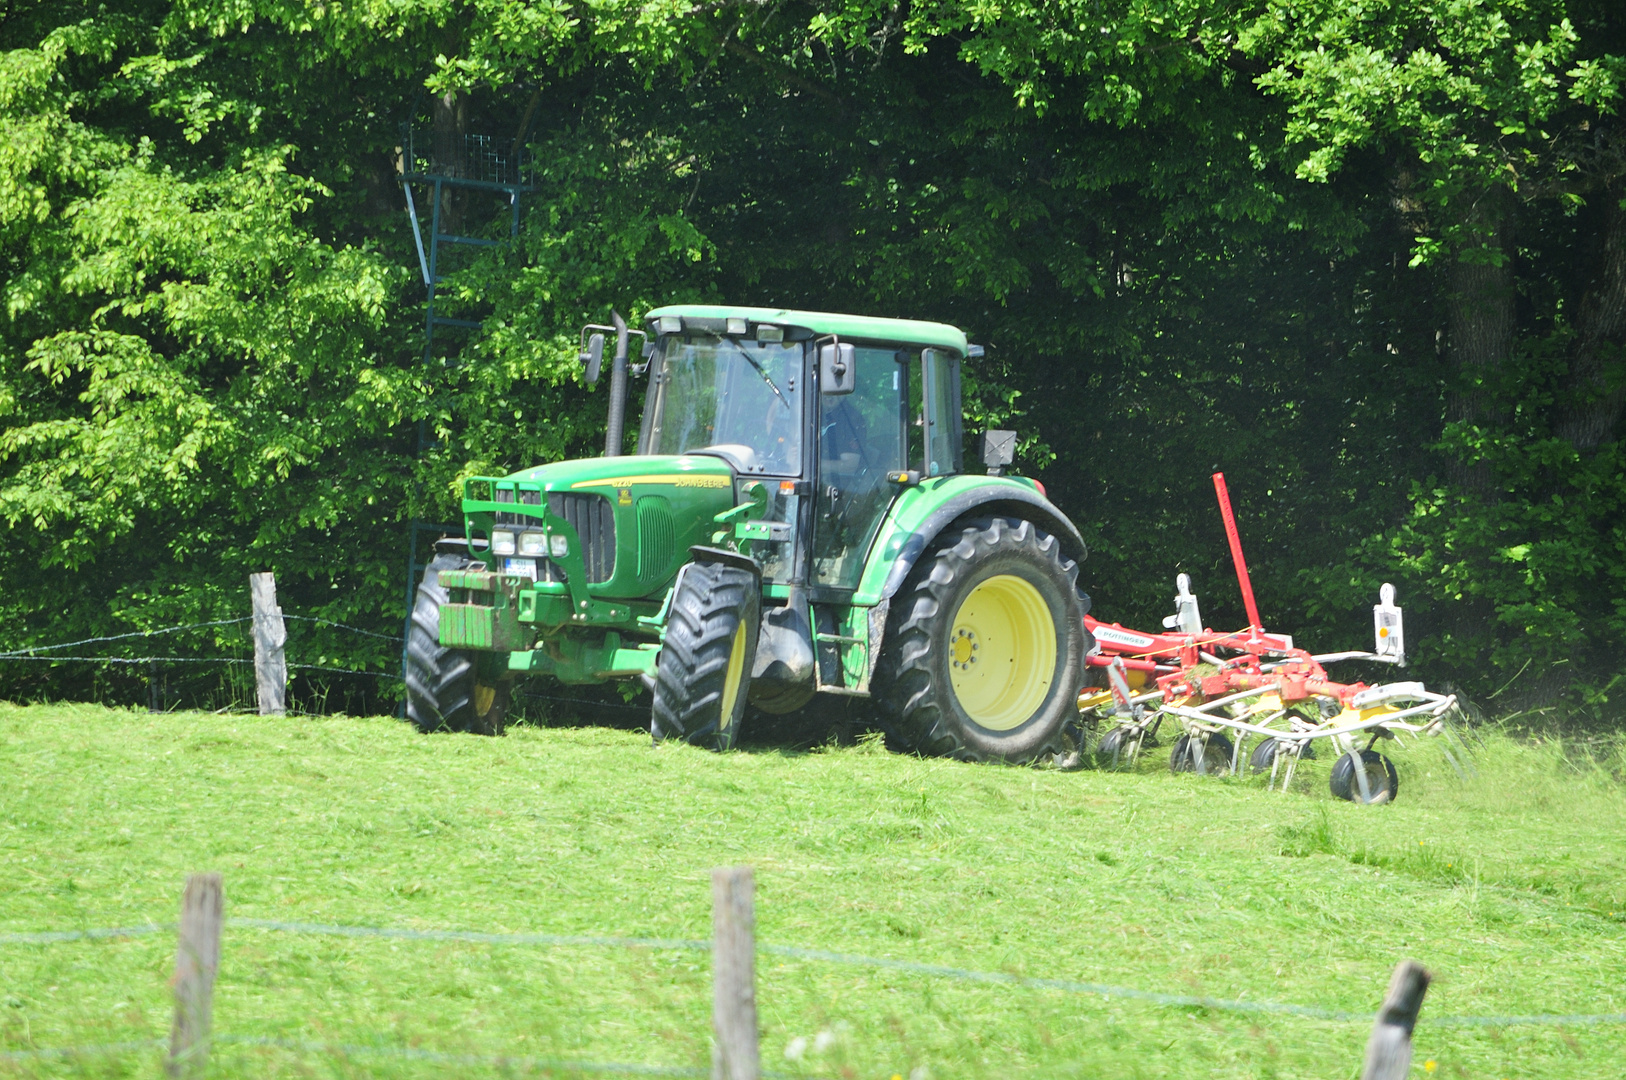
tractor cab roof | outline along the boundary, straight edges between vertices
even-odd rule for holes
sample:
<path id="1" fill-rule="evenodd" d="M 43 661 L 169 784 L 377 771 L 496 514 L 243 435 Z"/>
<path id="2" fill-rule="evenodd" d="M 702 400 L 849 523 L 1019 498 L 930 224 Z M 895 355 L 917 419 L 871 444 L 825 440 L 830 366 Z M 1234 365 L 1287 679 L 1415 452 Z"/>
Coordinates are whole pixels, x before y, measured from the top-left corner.
<path id="1" fill-rule="evenodd" d="M 813 336 L 833 334 L 842 338 L 948 349 L 964 357 L 969 349 L 964 332 L 953 326 L 934 322 L 773 308 L 720 305 L 681 304 L 664 306 L 651 311 L 643 317 L 653 332 L 659 330 L 658 319 L 682 318 L 686 328 L 718 333 L 728 318 L 810 331 Z"/>

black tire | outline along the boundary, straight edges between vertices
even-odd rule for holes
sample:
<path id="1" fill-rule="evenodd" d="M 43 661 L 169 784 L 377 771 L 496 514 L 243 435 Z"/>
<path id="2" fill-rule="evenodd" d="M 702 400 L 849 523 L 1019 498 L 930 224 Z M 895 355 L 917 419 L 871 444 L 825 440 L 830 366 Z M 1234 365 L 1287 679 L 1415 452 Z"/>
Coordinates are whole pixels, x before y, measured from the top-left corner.
<path id="1" fill-rule="evenodd" d="M 651 725 L 653 739 L 681 738 L 722 752 L 735 746 L 747 701 L 750 676 L 760 627 L 761 601 L 758 579 L 747 570 L 719 564 L 694 563 L 685 568 L 673 597 L 664 640 L 657 662 Z"/>
<path id="2" fill-rule="evenodd" d="M 878 676 L 897 739 L 907 747 L 923 754 L 1024 763 L 1063 749 L 1064 726 L 1075 714 L 1087 643 L 1076 584 L 1077 564 L 1063 556 L 1059 540 L 1027 521 L 995 518 L 970 522 L 921 558 L 895 599 Z"/>
<path id="3" fill-rule="evenodd" d="M 1334 763 L 1328 785 L 1333 795 L 1343 800 L 1373 804 L 1392 802 L 1398 795 L 1398 774 L 1392 761 L 1384 755 L 1370 749 L 1359 752 L 1366 773 L 1369 797 L 1362 801 L 1356 769 L 1354 752 L 1346 752 Z"/>
<path id="4" fill-rule="evenodd" d="M 1267 738 L 1260 742 L 1250 754 L 1250 769 L 1256 773 L 1268 771 L 1274 766 L 1276 758 L 1283 744 L 1276 738 Z M 1316 755 L 1313 742 L 1305 742 L 1300 753 L 1300 759 L 1314 759 Z"/>
<path id="5" fill-rule="evenodd" d="M 476 654 L 444 647 L 439 642 L 439 606 L 447 601 L 448 591 L 439 584 L 439 571 L 464 568 L 469 562 L 462 556 L 439 554 L 430 562 L 417 589 L 406 652 L 405 674 L 407 718 L 422 732 L 462 731 L 491 736 L 503 735 L 512 686 L 508 680 L 483 680 L 478 677 Z"/>
<path id="6" fill-rule="evenodd" d="M 1209 735 L 1203 750 L 1200 771 L 1198 767 L 1196 748 L 1200 740 L 1189 734 L 1182 734 L 1175 742 L 1169 761 L 1170 771 L 1174 773 L 1199 772 L 1211 776 L 1225 776 L 1230 772 L 1234 746 L 1229 738 L 1222 734 L 1214 733 Z"/>

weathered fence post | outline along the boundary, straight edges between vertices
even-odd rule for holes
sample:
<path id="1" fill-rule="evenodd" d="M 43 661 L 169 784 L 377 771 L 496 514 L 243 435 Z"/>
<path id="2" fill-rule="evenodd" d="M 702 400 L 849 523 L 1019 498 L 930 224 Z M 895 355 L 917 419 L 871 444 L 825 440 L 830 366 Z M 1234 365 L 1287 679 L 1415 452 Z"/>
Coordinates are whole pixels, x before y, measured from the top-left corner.
<path id="1" fill-rule="evenodd" d="M 172 982 L 175 999 L 175 1011 L 166 1070 L 169 1077 L 197 1077 L 203 1074 L 207 1062 L 212 1014 L 212 991 L 220 961 L 223 896 L 222 876 L 217 873 L 189 875 L 183 896 L 175 971 Z"/>
<path id="2" fill-rule="evenodd" d="M 751 866 L 716 868 L 712 871 L 713 913 L 714 1021 L 715 1046 L 711 1080 L 760 1080 L 758 1019 L 754 995 L 754 881 Z"/>
<path id="3" fill-rule="evenodd" d="M 1431 976 L 1422 966 L 1414 961 L 1401 961 L 1394 972 L 1367 1046 L 1362 1080 L 1406 1080 L 1412 1057 L 1411 1038 Z"/>
<path id="4" fill-rule="evenodd" d="M 260 715 L 286 715 L 285 697 L 287 678 L 286 658 L 283 649 L 286 639 L 286 629 L 281 610 L 276 601 L 274 573 L 250 574 L 255 652 L 255 670 L 258 706 Z"/>

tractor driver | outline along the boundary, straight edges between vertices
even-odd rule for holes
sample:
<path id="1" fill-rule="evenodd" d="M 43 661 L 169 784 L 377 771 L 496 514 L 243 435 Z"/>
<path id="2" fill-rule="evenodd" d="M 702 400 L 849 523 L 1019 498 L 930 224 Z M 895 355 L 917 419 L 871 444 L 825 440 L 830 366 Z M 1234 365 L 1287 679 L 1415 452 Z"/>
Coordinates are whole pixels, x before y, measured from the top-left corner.
<path id="1" fill-rule="evenodd" d="M 867 422 L 849 395 L 835 398 L 824 408 L 820 428 L 821 476 L 841 487 L 852 486 L 853 481 L 858 481 L 858 486 L 864 486 L 860 478 L 868 469 Z"/>

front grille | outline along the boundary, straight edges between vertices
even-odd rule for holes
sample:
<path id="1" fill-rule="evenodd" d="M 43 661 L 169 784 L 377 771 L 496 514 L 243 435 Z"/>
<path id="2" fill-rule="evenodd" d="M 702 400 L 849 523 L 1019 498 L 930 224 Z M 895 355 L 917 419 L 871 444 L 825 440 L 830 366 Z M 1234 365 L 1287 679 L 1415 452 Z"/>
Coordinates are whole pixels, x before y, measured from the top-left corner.
<path id="1" fill-rule="evenodd" d="M 550 514 L 566 521 L 580 537 L 587 582 L 595 584 L 607 581 L 613 576 L 615 568 L 616 536 L 614 514 L 608 498 L 599 494 L 571 492 L 550 492 L 547 497 Z M 539 519 L 516 512 L 497 512 L 494 525 L 524 528 L 541 525 Z M 537 576 L 540 582 L 562 582 L 566 576 L 550 559 L 538 559 Z M 517 505 L 540 506 L 541 492 L 534 490 L 519 490 Z M 496 502 L 515 503 L 515 491 L 501 489 L 496 492 Z"/>
<path id="2" fill-rule="evenodd" d="M 548 505 L 550 513 L 565 520 L 581 538 L 582 554 L 588 583 L 603 583 L 614 575 L 616 558 L 616 535 L 614 513 L 609 499 L 602 495 L 573 492 L 549 492 Z M 546 580 L 557 580 L 550 562 Z"/>
<path id="3" fill-rule="evenodd" d="M 676 528 L 669 501 L 661 496 L 646 496 L 638 499 L 636 511 L 639 546 L 639 579 L 646 583 L 652 583 L 666 577 L 676 556 Z"/>
<path id="4" fill-rule="evenodd" d="M 521 524 L 520 514 L 506 512 L 497 512 L 495 516 L 495 524 L 513 526 Z M 512 503 L 516 500 L 513 489 L 499 489 L 496 493 L 496 501 L 500 503 Z"/>

